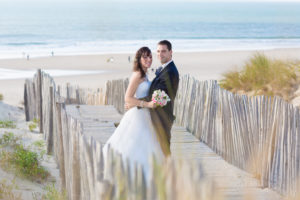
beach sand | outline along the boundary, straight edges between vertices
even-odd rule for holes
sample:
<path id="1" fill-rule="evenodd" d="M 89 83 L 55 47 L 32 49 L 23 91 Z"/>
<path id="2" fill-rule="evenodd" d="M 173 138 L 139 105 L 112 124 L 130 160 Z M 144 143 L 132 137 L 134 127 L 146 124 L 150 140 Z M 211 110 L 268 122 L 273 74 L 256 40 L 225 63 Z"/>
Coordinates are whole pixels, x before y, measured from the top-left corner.
<path id="1" fill-rule="evenodd" d="M 85 55 L 63 56 L 59 56 L 35 58 L 29 60 L 23 59 L 0 59 L 0 68 L 24 70 L 36 69 L 40 68 L 45 69 L 82 70 L 103 70 L 107 72 L 100 74 L 81 75 L 54 77 L 56 84 L 64 84 L 68 82 L 73 85 L 78 85 L 83 88 L 104 88 L 106 80 L 125 78 L 130 76 L 132 69 L 134 54 L 102 54 L 98 55 Z M 252 56 L 258 51 L 251 51 L 229 51 L 207 52 L 174 52 L 173 59 L 181 75 L 186 74 L 190 74 L 200 80 L 207 80 L 212 79 L 219 80 L 224 72 L 239 68 Z M 4 96 L 4 102 L 8 104 L 20 106 L 23 99 L 23 92 L 25 79 L 13 79 L 9 80 L 0 80 L 0 91 Z M 272 50 L 258 50 L 269 57 L 285 60 L 296 60 L 300 61 L 300 49 L 274 49 Z M 152 66 L 155 67 L 161 65 L 153 52 L 153 62 Z M 131 56 L 131 63 L 128 62 L 128 56 Z M 114 62 L 107 62 L 111 57 Z"/>

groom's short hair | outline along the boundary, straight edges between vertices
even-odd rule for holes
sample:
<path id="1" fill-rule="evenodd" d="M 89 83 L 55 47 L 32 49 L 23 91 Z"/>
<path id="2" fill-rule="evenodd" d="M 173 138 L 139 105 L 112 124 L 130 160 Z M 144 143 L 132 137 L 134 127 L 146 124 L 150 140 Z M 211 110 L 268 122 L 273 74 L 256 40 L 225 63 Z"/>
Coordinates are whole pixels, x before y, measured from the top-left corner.
<path id="1" fill-rule="evenodd" d="M 159 42 L 158 45 L 166 45 L 169 51 L 173 50 L 172 49 L 172 44 L 167 40 L 163 40 Z"/>

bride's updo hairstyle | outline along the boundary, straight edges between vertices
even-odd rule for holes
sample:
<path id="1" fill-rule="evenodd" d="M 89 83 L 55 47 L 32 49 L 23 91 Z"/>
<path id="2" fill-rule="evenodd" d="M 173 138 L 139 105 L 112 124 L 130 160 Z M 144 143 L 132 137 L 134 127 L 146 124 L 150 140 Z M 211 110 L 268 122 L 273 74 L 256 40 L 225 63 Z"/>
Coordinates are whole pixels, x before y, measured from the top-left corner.
<path id="1" fill-rule="evenodd" d="M 145 73 L 142 67 L 141 61 L 141 57 L 144 56 L 149 56 L 151 54 L 151 50 L 147 47 L 141 47 L 136 53 L 134 61 L 133 70 L 134 71 L 140 71 L 141 73 L 141 78 L 145 77 L 146 74 Z"/>

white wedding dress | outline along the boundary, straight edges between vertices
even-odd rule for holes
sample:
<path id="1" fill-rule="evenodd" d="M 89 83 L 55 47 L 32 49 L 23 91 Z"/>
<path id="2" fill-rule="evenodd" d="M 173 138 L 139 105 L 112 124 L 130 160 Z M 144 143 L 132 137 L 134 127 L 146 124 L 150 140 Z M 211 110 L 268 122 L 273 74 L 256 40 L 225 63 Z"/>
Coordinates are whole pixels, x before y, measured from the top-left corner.
<path id="1" fill-rule="evenodd" d="M 153 153 L 157 161 L 159 162 L 163 160 L 165 156 L 162 151 L 156 135 L 155 130 L 152 123 L 150 113 L 148 108 L 137 109 L 137 106 L 127 111 L 124 115 L 119 125 L 113 134 L 108 140 L 104 146 L 103 149 L 104 158 L 106 158 L 108 145 L 114 150 L 121 154 L 124 160 L 128 159 L 130 163 L 131 171 L 133 173 L 133 167 L 135 162 L 138 164 L 142 165 L 144 174 L 147 182 L 149 181 L 150 165 L 150 158 Z M 147 78 L 146 80 L 139 84 L 135 94 L 135 98 L 141 98 L 147 96 L 151 83 Z"/>

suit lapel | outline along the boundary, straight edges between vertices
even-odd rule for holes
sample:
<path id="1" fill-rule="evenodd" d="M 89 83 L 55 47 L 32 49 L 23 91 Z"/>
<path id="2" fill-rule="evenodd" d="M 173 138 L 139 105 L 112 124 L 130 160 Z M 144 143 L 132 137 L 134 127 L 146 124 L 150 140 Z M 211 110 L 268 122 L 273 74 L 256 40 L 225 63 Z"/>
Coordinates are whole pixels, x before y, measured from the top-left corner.
<path id="1" fill-rule="evenodd" d="M 173 62 L 174 61 L 170 62 L 166 67 L 165 65 L 164 69 L 162 69 L 160 73 L 154 78 L 150 87 L 149 93 L 150 91 L 150 93 L 154 91 L 152 91 L 152 86 L 155 84 L 156 80 L 160 78 L 161 75 L 173 65 L 174 65 Z"/>
<path id="2" fill-rule="evenodd" d="M 160 70 L 162 71 L 157 75 L 157 77 L 163 73 L 163 72 L 167 70 L 167 68 L 169 68 L 173 63 L 173 61 L 171 62 L 166 66 L 165 65 L 164 69 Z"/>

